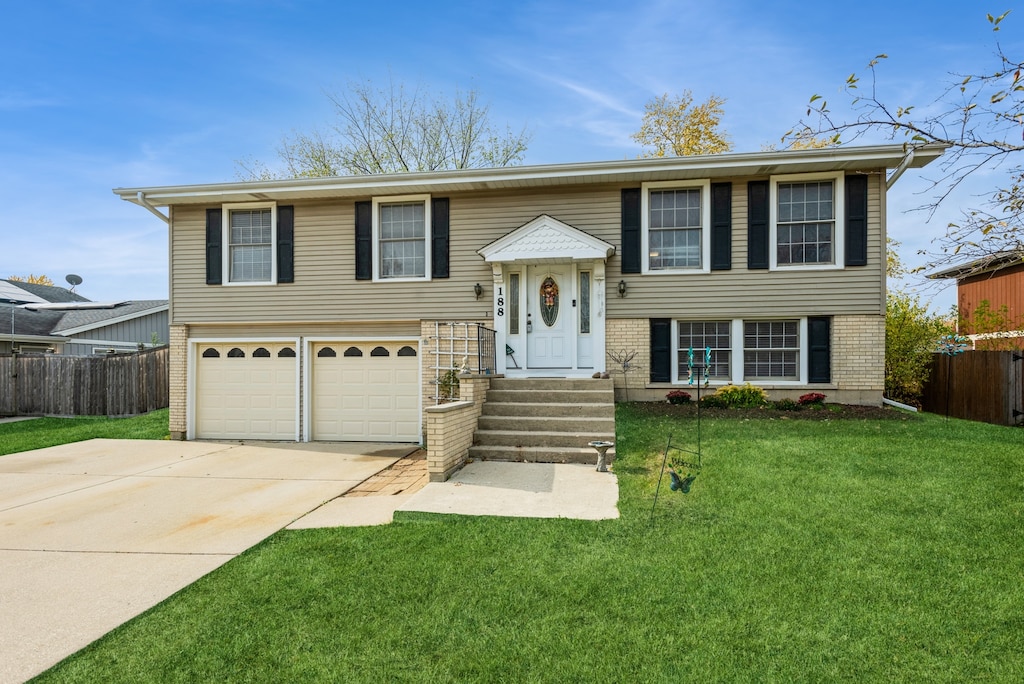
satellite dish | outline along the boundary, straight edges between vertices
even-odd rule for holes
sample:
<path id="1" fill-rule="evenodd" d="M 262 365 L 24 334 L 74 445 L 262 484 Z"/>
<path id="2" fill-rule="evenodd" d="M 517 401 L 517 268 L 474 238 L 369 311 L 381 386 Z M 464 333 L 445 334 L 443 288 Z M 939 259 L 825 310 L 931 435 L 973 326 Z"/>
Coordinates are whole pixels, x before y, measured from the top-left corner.
<path id="1" fill-rule="evenodd" d="M 83 282 L 82 277 L 76 274 L 67 274 L 65 280 L 72 286 L 71 289 L 73 291 L 75 287 Z"/>

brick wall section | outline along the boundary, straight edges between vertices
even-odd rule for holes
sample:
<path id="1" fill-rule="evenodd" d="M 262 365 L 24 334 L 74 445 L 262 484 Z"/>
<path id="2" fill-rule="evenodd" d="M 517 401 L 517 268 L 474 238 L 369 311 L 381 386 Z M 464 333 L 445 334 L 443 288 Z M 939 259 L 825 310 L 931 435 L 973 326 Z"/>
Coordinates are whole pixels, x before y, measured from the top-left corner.
<path id="1" fill-rule="evenodd" d="M 445 481 L 466 462 L 469 448 L 472 444 L 491 376 L 461 375 L 460 380 L 461 401 L 437 406 L 430 406 L 425 409 L 425 417 L 427 452 L 427 465 L 430 482 Z"/>
<path id="2" fill-rule="evenodd" d="M 617 401 L 624 399 L 624 388 L 639 391 L 646 387 L 650 378 L 650 325 L 648 319 L 614 319 L 606 321 L 606 348 L 608 356 L 605 361 L 607 369 L 614 381 Z M 633 370 L 624 374 L 621 366 L 611 358 L 611 354 L 631 353 L 635 351 L 636 355 L 631 362 Z M 631 398 L 640 399 L 639 395 Z"/>
<path id="3" fill-rule="evenodd" d="M 170 352 L 169 361 L 169 427 L 171 439 L 180 440 L 185 439 L 187 426 L 187 342 L 189 331 L 187 325 L 171 325 L 169 335 Z"/>
<path id="4" fill-rule="evenodd" d="M 882 392 L 884 387 L 885 337 L 885 316 L 858 315 L 833 317 L 832 342 L 832 382 L 841 390 Z"/>

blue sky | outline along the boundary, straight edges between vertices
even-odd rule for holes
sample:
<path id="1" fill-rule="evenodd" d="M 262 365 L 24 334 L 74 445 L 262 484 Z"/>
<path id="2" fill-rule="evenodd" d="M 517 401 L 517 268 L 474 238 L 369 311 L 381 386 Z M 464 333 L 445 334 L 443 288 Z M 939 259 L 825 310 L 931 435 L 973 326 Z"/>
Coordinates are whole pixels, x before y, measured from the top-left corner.
<path id="1" fill-rule="evenodd" d="M 94 300 L 164 298 L 167 294 L 166 226 L 145 210 L 114 197 L 111 188 L 229 181 L 236 179 L 236 161 L 248 157 L 275 163 L 275 148 L 286 133 L 330 124 L 333 114 L 325 92 L 341 92 L 351 80 L 386 83 L 388 78 L 446 93 L 475 87 L 490 105 L 492 120 L 532 131 L 526 164 L 632 158 L 640 151 L 628 136 L 638 128 L 646 100 L 690 88 L 698 102 L 713 93 L 727 99 L 723 125 L 740 153 L 777 141 L 801 115 L 811 94 L 822 93 L 838 106 L 840 85 L 878 53 L 889 54 L 878 75 L 882 99 L 925 107 L 953 73 L 992 67 L 996 37 L 1010 54 L 1024 53 L 1024 11 L 1013 13 L 995 36 L 984 17 L 1013 7 L 1012 2 L 992 7 L 970 1 L 820 3 L 738 0 L 622 3 L 618 2 L 363 2 L 260 0 L 3 2 L 5 36 L 0 47 L 0 200 L 7 209 L 0 218 L 0 276 L 46 273 L 59 283 L 72 271 L 85 279 L 77 291 Z M 929 170 L 907 173 L 889 194 L 890 233 L 903 242 L 908 262 L 987 186 L 982 178 L 931 219 L 904 211 L 922 203 Z M 943 307 L 954 299 L 948 291 L 935 299 Z"/>

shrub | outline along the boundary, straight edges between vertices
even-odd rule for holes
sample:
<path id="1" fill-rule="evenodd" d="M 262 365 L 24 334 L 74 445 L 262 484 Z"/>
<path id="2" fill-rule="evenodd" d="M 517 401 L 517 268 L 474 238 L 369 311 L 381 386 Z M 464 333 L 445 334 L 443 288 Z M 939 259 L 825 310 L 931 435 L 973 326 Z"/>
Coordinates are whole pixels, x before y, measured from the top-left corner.
<path id="1" fill-rule="evenodd" d="M 819 405 L 823 405 L 826 397 L 823 393 L 812 392 L 803 395 L 799 397 L 798 402 L 801 406 Z"/>
<path id="2" fill-rule="evenodd" d="M 459 369 L 451 369 L 445 373 L 437 380 L 438 390 L 438 397 L 444 401 L 457 401 L 460 397 L 460 390 Z"/>
<path id="3" fill-rule="evenodd" d="M 713 394 L 703 397 L 700 401 L 701 405 L 706 408 L 729 408 L 729 404 L 724 398 L 717 395 L 718 394 Z"/>
<path id="4" fill-rule="evenodd" d="M 672 390 L 666 396 L 668 402 L 675 405 L 689 403 L 691 400 L 691 395 L 687 392 L 680 390 Z"/>
<path id="5" fill-rule="evenodd" d="M 722 399 L 728 408 L 755 408 L 763 406 L 768 402 L 767 396 L 765 392 L 762 388 L 747 383 L 743 386 L 727 385 L 719 388 L 713 396 Z"/>
<path id="6" fill-rule="evenodd" d="M 799 410 L 802 406 L 795 401 L 788 398 L 784 398 L 775 402 L 774 406 L 777 410 L 784 411 L 792 411 Z"/>
<path id="7" fill-rule="evenodd" d="M 895 290 L 888 293 L 886 303 L 885 374 L 885 396 L 898 401 L 918 406 L 933 362 L 933 354 L 941 337 L 952 332 L 944 317 L 928 312 L 928 303 L 921 303 L 917 295 Z"/>

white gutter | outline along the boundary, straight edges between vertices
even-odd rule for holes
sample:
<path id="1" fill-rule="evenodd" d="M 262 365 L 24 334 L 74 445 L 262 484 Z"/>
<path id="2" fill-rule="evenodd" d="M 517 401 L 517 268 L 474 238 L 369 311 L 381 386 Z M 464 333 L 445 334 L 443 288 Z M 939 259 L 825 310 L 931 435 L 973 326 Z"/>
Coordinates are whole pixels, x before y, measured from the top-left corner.
<path id="1" fill-rule="evenodd" d="M 886 182 L 886 190 L 890 189 L 910 165 L 913 161 L 915 154 L 915 147 L 910 147 L 906 155 Z"/>
<path id="2" fill-rule="evenodd" d="M 945 145 L 928 145 L 920 147 L 908 162 L 905 145 L 877 146 L 790 151 L 745 153 L 562 164 L 348 176 L 137 188 L 116 188 L 112 191 L 124 200 L 139 203 L 148 208 L 178 204 L 230 201 L 231 197 L 264 200 L 298 197 L 304 198 L 351 197 L 373 194 L 427 192 L 440 187 L 445 191 L 515 189 L 573 183 L 632 183 L 672 176 L 713 177 L 764 175 L 833 169 L 870 169 L 899 164 L 923 166 L 943 154 Z"/>
<path id="3" fill-rule="evenodd" d="M 35 303 L 22 304 L 18 307 L 35 311 L 46 310 L 69 311 L 105 309 L 112 309 L 132 303 L 130 301 L 108 302 L 93 302 L 57 302 Z"/>
<path id="4" fill-rule="evenodd" d="M 15 333 L 13 339 L 16 341 L 27 342 L 60 342 L 65 343 L 69 342 L 71 338 L 59 335 L 33 335 L 19 334 Z M 7 341 L 13 338 L 6 332 L 0 335 L 0 341 Z"/>
<path id="5" fill-rule="evenodd" d="M 162 213 L 145 198 L 145 192 L 139 191 L 136 198 L 138 203 L 169 225 L 170 220 L 168 216 Z"/>

